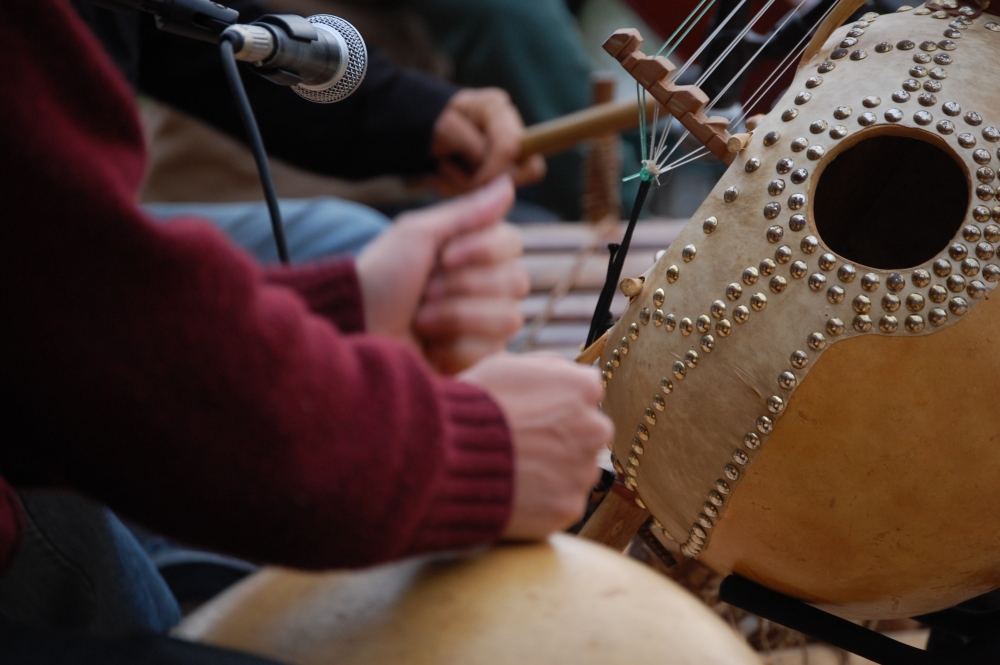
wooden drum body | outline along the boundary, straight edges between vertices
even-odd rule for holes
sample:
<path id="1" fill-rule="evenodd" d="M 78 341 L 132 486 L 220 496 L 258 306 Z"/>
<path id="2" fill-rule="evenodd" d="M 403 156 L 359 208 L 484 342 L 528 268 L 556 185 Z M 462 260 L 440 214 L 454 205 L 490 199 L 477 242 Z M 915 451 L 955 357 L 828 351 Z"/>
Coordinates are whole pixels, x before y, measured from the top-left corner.
<path id="1" fill-rule="evenodd" d="M 1000 391 L 1000 306 L 990 297 L 1000 275 L 995 253 L 1000 237 L 1000 211 L 995 198 L 1000 97 L 988 66 L 1000 59 L 1000 18 L 984 15 L 965 21 L 923 7 L 842 27 L 800 68 L 792 85 L 674 244 L 651 269 L 611 334 L 600 362 L 608 389 L 604 409 L 616 420 L 616 466 L 652 513 L 665 543 L 723 573 L 734 572 L 854 619 L 911 616 L 944 608 L 1000 586 L 1000 440 L 993 404 Z"/>
<path id="2" fill-rule="evenodd" d="M 605 547 L 569 536 L 554 536 L 548 544 L 507 546 L 469 555 L 415 559 L 362 571 L 310 574 L 269 568 L 247 579 L 188 618 L 178 629 L 179 636 L 280 659 L 294 665 L 510 664 L 543 663 L 573 665 L 660 662 L 676 665 L 760 665 L 760 660 L 735 633 L 696 598 L 652 570 Z"/>

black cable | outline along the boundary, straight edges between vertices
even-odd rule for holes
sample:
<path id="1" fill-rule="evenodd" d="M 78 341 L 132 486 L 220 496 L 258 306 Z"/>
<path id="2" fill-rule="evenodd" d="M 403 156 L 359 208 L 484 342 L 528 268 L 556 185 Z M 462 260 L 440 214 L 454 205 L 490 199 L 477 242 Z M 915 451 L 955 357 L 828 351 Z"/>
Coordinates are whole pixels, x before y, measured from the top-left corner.
<path id="1" fill-rule="evenodd" d="M 287 246 L 277 199 L 267 157 L 261 136 L 235 60 L 232 42 L 224 35 L 220 43 L 223 64 L 230 88 L 234 97 L 249 140 L 249 145 L 254 156 L 269 212 L 274 236 L 280 261 L 287 265 L 289 261 Z"/>
<path id="2" fill-rule="evenodd" d="M 645 200 L 651 186 L 651 181 L 643 179 L 640 184 L 627 228 L 622 241 L 620 245 L 608 245 L 611 253 L 606 280 L 598 300 L 584 348 L 590 346 L 596 339 L 613 326 L 614 320 L 610 310 L 612 300 L 621 275 L 633 233 Z"/>

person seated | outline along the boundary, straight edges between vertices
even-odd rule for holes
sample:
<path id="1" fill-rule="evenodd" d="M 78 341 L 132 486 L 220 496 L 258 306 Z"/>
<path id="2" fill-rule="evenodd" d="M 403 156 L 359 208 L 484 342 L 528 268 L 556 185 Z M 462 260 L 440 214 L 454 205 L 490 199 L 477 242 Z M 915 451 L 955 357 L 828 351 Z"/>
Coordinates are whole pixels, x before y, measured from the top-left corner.
<path id="1" fill-rule="evenodd" d="M 493 353 L 518 320 L 516 302 L 525 280 L 512 261 L 519 248 L 509 228 L 498 223 L 513 199 L 513 182 L 505 175 L 450 203 L 407 214 L 354 260 L 264 269 L 211 227 L 194 217 L 156 225 L 134 204 L 143 169 L 142 137 L 132 91 L 66 0 L 0 5 L 0 34 L 7 46 L 0 81 L 12 100 L 0 108 L 3 181 L 8 189 L 8 253 L 3 264 L 5 325 L 0 338 L 10 352 L 2 378 L 8 441 L 0 453 L 0 564 L 16 574 L 19 543 L 31 533 L 12 488 L 60 488 L 79 492 L 158 532 L 196 545 L 251 560 L 314 569 L 361 566 L 429 551 L 466 548 L 503 538 L 536 539 L 574 523 L 597 476 L 595 454 L 612 436 L 611 422 L 596 407 L 603 394 L 596 371 L 553 358 L 516 357 Z M 130 648 L 165 649 L 162 662 L 198 662 L 206 652 L 141 639 L 96 641 L 49 628 L 17 629 L 0 624 L 0 651 L 14 663 L 68 662 L 72 653 L 120 654 Z M 433 371 L 430 362 L 446 371 L 463 370 L 453 379 Z M 137 626 L 127 625 L 106 632 L 119 638 Z"/>

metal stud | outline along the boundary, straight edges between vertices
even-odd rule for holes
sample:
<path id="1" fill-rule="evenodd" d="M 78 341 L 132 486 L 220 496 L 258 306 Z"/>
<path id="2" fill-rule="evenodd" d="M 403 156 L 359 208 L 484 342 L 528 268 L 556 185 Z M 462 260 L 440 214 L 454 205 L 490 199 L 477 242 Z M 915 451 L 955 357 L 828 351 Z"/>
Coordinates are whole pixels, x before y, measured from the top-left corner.
<path id="1" fill-rule="evenodd" d="M 941 303 L 947 300 L 948 294 L 947 290 L 943 287 L 939 285 L 934 285 L 929 289 L 928 294 L 931 301 L 937 303 Z"/>
<path id="2" fill-rule="evenodd" d="M 769 258 L 766 258 L 761 261 L 759 269 L 761 275 L 765 276 L 769 276 L 773 274 L 776 270 L 776 266 L 775 261 Z"/>
<path id="3" fill-rule="evenodd" d="M 859 125 L 866 127 L 875 124 L 877 121 L 877 117 L 873 113 L 869 112 L 865 112 L 859 115 L 858 120 Z"/>
<path id="4" fill-rule="evenodd" d="M 893 45 L 888 42 L 882 42 L 877 44 L 874 49 L 876 53 L 886 53 L 893 50 Z"/>
<path id="5" fill-rule="evenodd" d="M 826 131 L 828 127 L 828 123 L 824 120 L 820 119 L 815 121 L 810 124 L 809 129 L 812 134 L 820 134 Z"/>
<path id="6" fill-rule="evenodd" d="M 798 109 L 794 108 L 789 108 L 782 112 L 781 119 L 786 122 L 793 120 L 798 114 Z"/>
<path id="7" fill-rule="evenodd" d="M 828 320 L 826 326 L 826 333 L 832 336 L 838 336 L 844 332 L 845 328 L 843 321 L 840 319 L 835 317 Z"/>
<path id="8" fill-rule="evenodd" d="M 807 158 L 814 161 L 822 158 L 825 153 L 825 149 L 821 146 L 811 146 L 806 153 Z"/>
<path id="9" fill-rule="evenodd" d="M 785 390 L 790 390 L 796 387 L 797 380 L 794 374 L 789 371 L 783 371 L 778 378 L 778 385 Z"/>
<path id="10" fill-rule="evenodd" d="M 727 465 L 724 469 L 725 474 L 728 479 L 734 482 L 738 481 L 740 477 L 740 472 L 735 466 L 731 465 Z"/>
<path id="11" fill-rule="evenodd" d="M 955 293 L 962 292 L 965 288 L 966 282 L 965 278 L 959 275 L 951 275 L 946 281 L 946 285 L 949 290 Z"/>
<path id="12" fill-rule="evenodd" d="M 662 395 L 658 393 L 654 394 L 652 399 L 654 408 L 662 413 L 664 411 L 666 406 L 665 401 Z"/>
<path id="13" fill-rule="evenodd" d="M 759 432 L 763 434 L 770 434 L 773 430 L 773 422 L 771 418 L 767 416 L 759 416 L 756 422 L 756 426 Z"/>
<path id="14" fill-rule="evenodd" d="M 943 325 L 947 320 L 947 312 L 941 308 L 933 308 L 928 315 L 928 320 L 933 326 L 937 327 Z"/>
<path id="15" fill-rule="evenodd" d="M 924 308 L 925 302 L 924 297 L 919 294 L 910 294 L 906 299 L 906 306 L 909 311 L 914 312 L 920 311 Z"/>
<path id="16" fill-rule="evenodd" d="M 834 70 L 837 65 L 833 62 L 828 60 L 823 62 L 817 67 L 817 71 L 822 74 L 824 73 L 828 73 Z"/>
<path id="17" fill-rule="evenodd" d="M 703 231 L 706 235 L 713 233 L 717 229 L 718 225 L 718 219 L 714 216 L 709 216 L 703 223 Z"/>
<path id="18" fill-rule="evenodd" d="M 700 315 L 696 321 L 696 328 L 698 332 L 705 333 L 709 332 L 711 329 L 711 319 L 706 315 Z"/>
<path id="19" fill-rule="evenodd" d="M 830 58 L 834 60 L 838 60 L 843 58 L 847 56 L 849 52 L 846 48 L 836 48 L 830 53 Z"/>
<path id="20" fill-rule="evenodd" d="M 974 280 L 968 285 L 967 292 L 969 296 L 975 299 L 983 298 L 986 292 L 986 288 L 984 284 L 978 280 Z"/>
<path id="21" fill-rule="evenodd" d="M 983 117 L 980 113 L 973 111 L 969 111 L 964 115 L 964 120 L 968 125 L 973 126 L 977 126 L 981 125 L 983 121 Z"/>
<path id="22" fill-rule="evenodd" d="M 785 181 L 782 179 L 775 179 L 770 181 L 768 185 L 768 194 L 771 196 L 778 196 L 784 191 L 785 187 Z M 780 204 L 777 209 L 780 211 Z"/>
<path id="23" fill-rule="evenodd" d="M 921 43 L 920 46 L 921 50 L 925 51 L 930 52 L 936 51 L 938 47 L 936 43 L 933 41 L 928 40 Z"/>
<path id="24" fill-rule="evenodd" d="M 696 247 L 692 244 L 687 244 L 682 250 L 682 257 L 685 262 L 690 262 L 695 258 L 697 251 Z"/>
<path id="25" fill-rule="evenodd" d="M 606 363 L 604 369 L 604 373 L 607 379 L 612 379 L 614 374 L 614 364 L 610 361 Z"/>
<path id="26" fill-rule="evenodd" d="M 905 288 L 905 278 L 899 273 L 891 273 L 886 281 L 887 287 L 891 292 L 897 292 Z"/>
<path id="27" fill-rule="evenodd" d="M 732 329 L 731 323 L 726 319 L 722 319 L 716 323 L 716 331 L 719 336 L 723 338 L 727 337 L 730 333 Z"/>
<path id="28" fill-rule="evenodd" d="M 957 261 L 965 258 L 968 254 L 968 249 L 963 243 L 953 243 L 948 247 L 948 252 L 952 259 Z"/>
<path id="29" fill-rule="evenodd" d="M 665 377 L 660 380 L 660 388 L 661 392 L 668 395 L 672 393 L 673 389 L 673 382 L 669 378 Z"/>
<path id="30" fill-rule="evenodd" d="M 908 332 L 915 333 L 922 332 L 924 325 L 923 317 L 914 314 L 907 317 L 905 321 L 904 326 Z"/>
<path id="31" fill-rule="evenodd" d="M 650 315 L 651 315 L 649 307 L 645 307 L 640 310 L 639 317 L 640 322 L 644 325 L 648 324 L 650 320 Z"/>
<path id="32" fill-rule="evenodd" d="M 935 80 L 929 80 L 924 82 L 922 87 L 926 92 L 931 93 L 937 93 L 941 91 L 943 87 L 942 82 Z"/>
<path id="33" fill-rule="evenodd" d="M 694 328 L 693 323 L 689 317 L 685 317 L 680 320 L 678 324 L 678 328 L 682 335 L 689 336 L 693 332 Z"/>
<path id="34" fill-rule="evenodd" d="M 881 303 L 883 310 L 891 313 L 897 311 L 901 305 L 900 298 L 894 294 L 887 294 L 882 298 Z"/>
<path id="35" fill-rule="evenodd" d="M 794 261 L 790 267 L 790 274 L 793 278 L 798 279 L 804 277 L 808 269 L 808 267 L 804 262 L 796 260 L 798 261 Z"/>
<path id="36" fill-rule="evenodd" d="M 776 293 L 780 293 L 784 291 L 787 286 L 787 281 L 784 277 L 775 275 L 770 281 L 769 287 L 772 292 Z"/>
<path id="37" fill-rule="evenodd" d="M 954 28 L 947 28 L 943 33 L 944 36 L 953 39 L 958 39 L 962 37 L 962 33 L 958 30 Z"/>
<path id="38" fill-rule="evenodd" d="M 845 291 L 840 285 L 836 285 L 829 288 L 827 292 L 827 299 L 832 304 L 839 304 L 843 302 L 845 298 Z"/>
<path id="39" fill-rule="evenodd" d="M 936 105 L 937 99 L 935 95 L 931 93 L 925 92 L 918 96 L 917 101 L 921 106 L 930 107 Z"/>
<path id="40" fill-rule="evenodd" d="M 938 276 L 942 277 L 946 277 L 952 273 L 952 265 L 947 259 L 938 259 L 933 262 L 932 267 L 933 272 Z"/>
<path id="41" fill-rule="evenodd" d="M 957 46 L 954 41 L 948 40 L 943 40 L 938 42 L 938 46 L 942 49 L 947 51 L 951 51 L 956 50 Z"/>
<path id="42" fill-rule="evenodd" d="M 772 146 L 780 140 L 780 134 L 775 131 L 769 131 L 763 138 L 763 145 L 766 147 Z"/>
<path id="43" fill-rule="evenodd" d="M 724 499 L 720 492 L 713 490 L 709 492 L 709 500 L 711 504 L 717 507 L 721 507 L 724 503 Z"/>
<path id="44" fill-rule="evenodd" d="M 807 138 L 802 137 L 798 137 L 791 142 L 790 147 L 793 152 L 800 152 L 808 147 L 809 143 Z"/>
<path id="45" fill-rule="evenodd" d="M 802 91 L 796 95 L 794 100 L 795 104 L 800 105 L 807 103 L 811 99 L 812 95 L 810 92 Z"/>
<path id="46" fill-rule="evenodd" d="M 745 165 L 745 171 L 749 173 L 755 172 L 759 168 L 760 164 L 760 160 L 755 157 L 748 160 Z"/>
<path id="47" fill-rule="evenodd" d="M 834 118 L 839 120 L 843 120 L 849 117 L 852 113 L 851 107 L 845 106 L 840 106 L 834 109 L 833 114 Z"/>
<path id="48" fill-rule="evenodd" d="M 652 314 L 652 321 L 655 327 L 659 327 L 664 325 L 666 317 L 662 309 L 656 309 Z"/>
<path id="49" fill-rule="evenodd" d="M 1000 279 L 1000 266 L 993 264 L 989 264 L 983 268 L 982 273 L 984 278 L 991 283 L 996 282 Z"/>
<path id="50" fill-rule="evenodd" d="M 882 332 L 891 334 L 898 329 L 898 322 L 895 316 L 889 315 L 883 315 L 879 321 L 879 328 Z"/>
<path id="51" fill-rule="evenodd" d="M 770 396 L 766 403 L 768 410 L 773 414 L 777 415 L 782 413 L 785 408 L 785 402 L 780 396 Z"/>
<path id="52" fill-rule="evenodd" d="M 675 265 L 671 265 L 666 272 L 666 276 L 669 283 L 675 283 L 679 277 L 680 273 L 679 267 Z"/>
<path id="53" fill-rule="evenodd" d="M 879 287 L 880 283 L 880 279 L 878 275 L 874 273 L 867 273 L 862 278 L 861 285 L 863 290 L 870 292 L 876 291 Z"/>
<path id="54" fill-rule="evenodd" d="M 750 462 L 749 457 L 742 449 L 738 449 L 734 451 L 733 456 L 734 461 L 742 466 L 746 466 Z"/>
<path id="55" fill-rule="evenodd" d="M 655 290 L 652 297 L 652 301 L 654 306 L 658 308 L 662 306 L 665 300 L 665 291 L 661 288 Z"/>
<path id="56" fill-rule="evenodd" d="M 866 108 L 875 108 L 881 104 L 881 98 L 875 95 L 869 95 L 864 98 L 862 102 Z"/>
<path id="57" fill-rule="evenodd" d="M 839 280 L 846 283 L 850 283 L 855 279 L 857 272 L 855 267 L 850 264 L 843 264 L 838 270 L 837 274 Z"/>
<path id="58" fill-rule="evenodd" d="M 946 70 L 940 67 L 935 67 L 930 69 L 928 73 L 931 78 L 937 80 L 943 80 L 947 78 L 948 74 Z"/>
<path id="59" fill-rule="evenodd" d="M 731 301 L 735 301 L 739 299 L 742 295 L 743 290 L 741 285 L 735 282 L 728 285 L 726 289 L 726 297 Z"/>
<path id="60" fill-rule="evenodd" d="M 952 64 L 953 60 L 951 56 L 947 53 L 938 53 L 934 58 L 934 62 L 941 65 L 947 65 Z"/>
<path id="61" fill-rule="evenodd" d="M 739 188 L 733 186 L 726 189 L 723 196 L 725 202 L 730 203 L 734 202 L 737 198 L 739 194 Z"/>
<path id="62" fill-rule="evenodd" d="M 713 336 L 708 334 L 702 336 L 700 343 L 700 348 L 706 353 L 710 353 L 714 350 L 715 346 L 715 340 Z"/>
<path id="63" fill-rule="evenodd" d="M 857 313 L 864 314 L 870 311 L 872 304 L 870 299 L 863 295 L 857 295 L 852 302 L 852 307 Z"/>
<path id="64" fill-rule="evenodd" d="M 933 116 L 929 112 L 921 110 L 914 113 L 913 117 L 914 121 L 917 125 L 925 126 L 931 124 L 933 121 Z"/>
<path id="65" fill-rule="evenodd" d="M 991 217 L 991 211 L 986 206 L 980 205 L 973 208 L 972 214 L 975 221 L 983 223 L 989 221 Z M 976 227 L 969 227 L 977 230 Z"/>
<path id="66" fill-rule="evenodd" d="M 865 59 L 868 55 L 867 51 L 863 49 L 859 49 L 852 51 L 849 58 L 853 61 L 859 61 Z"/>
<path id="67" fill-rule="evenodd" d="M 680 361 L 676 361 L 672 367 L 672 372 L 673 376 L 679 380 L 682 380 L 686 375 L 687 369 L 684 363 Z"/>
<path id="68" fill-rule="evenodd" d="M 897 103 L 904 103 L 910 100 L 910 93 L 905 90 L 899 90 L 892 93 L 892 100 Z"/>
<path id="69" fill-rule="evenodd" d="M 968 312 L 968 303 L 964 298 L 958 297 L 954 297 L 949 304 L 949 309 L 951 313 L 957 316 L 961 316 Z"/>
<path id="70" fill-rule="evenodd" d="M 790 356 L 790 364 L 797 369 L 803 369 L 807 367 L 809 363 L 809 358 L 805 351 L 797 350 Z M 810 337 L 810 348 L 812 348 L 812 337 Z"/>
<path id="71" fill-rule="evenodd" d="M 776 169 L 777 173 L 781 174 L 785 174 L 791 171 L 793 167 L 793 161 L 789 158 L 781 158 L 776 164 Z"/>
<path id="72" fill-rule="evenodd" d="M 920 52 L 913 55 L 913 61 L 919 64 L 926 64 L 930 63 L 932 59 L 930 55 L 927 53 Z"/>
<path id="73" fill-rule="evenodd" d="M 736 322 L 741 324 L 746 323 L 749 319 L 750 313 L 747 307 L 742 305 L 735 308 L 733 315 Z"/>
<path id="74" fill-rule="evenodd" d="M 804 207 L 806 203 L 806 199 L 805 194 L 800 193 L 796 193 L 789 196 L 787 203 L 789 209 L 794 210 L 799 210 Z"/>
<path id="75" fill-rule="evenodd" d="M 800 247 L 803 253 L 810 254 L 814 253 L 819 248 L 819 240 L 814 236 L 810 235 L 803 238 L 800 243 Z"/>
<path id="76" fill-rule="evenodd" d="M 992 258 L 995 252 L 994 248 L 990 243 L 981 242 L 976 245 L 976 254 L 979 259 L 986 261 Z"/>
<path id="77" fill-rule="evenodd" d="M 823 80 L 822 76 L 811 76 L 806 80 L 805 84 L 806 88 L 813 89 L 817 87 L 822 84 Z"/>
<path id="78" fill-rule="evenodd" d="M 839 140 L 843 138 L 848 135 L 848 130 L 845 126 L 841 125 L 836 126 L 831 128 L 829 134 L 831 138 Z"/>
<path id="79" fill-rule="evenodd" d="M 914 48 L 915 44 L 912 40 L 904 39 L 897 43 L 896 48 L 903 50 L 910 50 Z"/>
<path id="80" fill-rule="evenodd" d="M 814 291 L 818 291 L 824 288 L 827 281 L 825 275 L 819 273 L 815 273 L 809 276 L 808 282 L 810 289 Z"/>
<path id="81" fill-rule="evenodd" d="M 920 90 L 921 86 L 920 82 L 916 80 L 911 78 L 903 81 L 901 85 L 904 91 L 911 92 L 915 92 Z"/>
<path id="82" fill-rule="evenodd" d="M 993 243 L 1000 241 L 1000 226 L 989 224 L 983 230 L 985 240 Z M 993 218 L 997 218 L 995 214 Z"/>
<path id="83" fill-rule="evenodd" d="M 725 316 L 727 308 L 726 304 L 722 300 L 717 300 L 712 303 L 710 307 L 710 311 L 713 317 L 718 318 L 722 318 Z"/>
<path id="84" fill-rule="evenodd" d="M 955 126 L 953 122 L 949 120 L 943 119 L 936 124 L 936 128 L 941 134 L 948 135 L 952 134 L 955 130 Z"/>
<path id="85" fill-rule="evenodd" d="M 914 77 L 921 78 L 927 76 L 927 69 L 920 65 L 915 65 L 909 69 L 909 74 Z"/>
<path id="86" fill-rule="evenodd" d="M 901 121 L 904 116 L 903 112 L 899 109 L 895 108 L 891 108 L 884 113 L 884 117 L 886 121 L 893 123 L 897 123 Z"/>
<path id="87" fill-rule="evenodd" d="M 619 349 L 616 349 L 612 352 L 611 361 L 615 367 L 620 367 L 622 355 Z"/>
<path id="88" fill-rule="evenodd" d="M 868 315 L 860 314 L 855 316 L 852 325 L 855 331 L 862 333 L 866 333 L 872 330 L 872 320 Z"/>
<path id="89" fill-rule="evenodd" d="M 782 245 L 775 252 L 775 259 L 778 264 L 783 264 L 787 263 L 791 260 L 792 256 L 792 251 L 790 247 Z"/>
<path id="90" fill-rule="evenodd" d="M 628 333 L 628 337 L 635 341 L 638 338 L 639 330 L 637 323 L 633 323 L 629 325 Z"/>
<path id="91" fill-rule="evenodd" d="M 996 179 L 996 175 L 995 171 L 991 168 L 984 166 L 978 168 L 976 172 L 977 179 L 981 182 L 985 183 L 989 183 Z"/>
<path id="92" fill-rule="evenodd" d="M 987 142 L 994 143 L 1000 141 L 1000 132 L 997 128 L 992 126 L 987 126 L 982 131 L 982 136 Z"/>
<path id="93" fill-rule="evenodd" d="M 634 453 L 638 455 L 644 454 L 644 447 L 641 441 L 637 437 L 633 437 L 631 444 L 631 448 Z"/>
<path id="94" fill-rule="evenodd" d="M 766 296 L 762 293 L 755 293 L 751 298 L 750 303 L 753 310 L 759 312 L 765 309 L 767 304 L 767 300 Z"/>
<path id="95" fill-rule="evenodd" d="M 961 147 L 966 148 L 973 148 L 976 144 L 976 138 L 970 133 L 963 133 L 958 135 L 957 139 Z"/>
<path id="96" fill-rule="evenodd" d="M 843 48 L 849 48 L 857 44 L 858 40 L 852 37 L 847 37 L 841 42 L 840 46 Z"/>
<path id="97" fill-rule="evenodd" d="M 656 415 L 652 408 L 647 407 L 644 412 L 644 417 L 646 421 L 650 424 L 655 425 L 656 423 Z"/>
<path id="98" fill-rule="evenodd" d="M 973 160 L 978 164 L 983 165 L 988 164 L 991 160 L 991 155 L 988 150 L 980 149 L 976 149 L 973 153 Z"/>
<path id="99" fill-rule="evenodd" d="M 755 284 L 758 280 L 759 276 L 759 272 L 757 268 L 751 267 L 747 267 L 743 272 L 742 276 L 742 280 L 745 284 L 750 285 Z"/>
<path id="100" fill-rule="evenodd" d="M 707 502 L 703 504 L 703 513 L 712 518 L 718 518 L 718 512 L 716 508 L 710 503 Z"/>
<path id="101" fill-rule="evenodd" d="M 821 269 L 825 271 L 829 271 L 836 267 L 836 258 L 833 254 L 829 253 L 823 253 L 819 258 L 819 265 Z"/>

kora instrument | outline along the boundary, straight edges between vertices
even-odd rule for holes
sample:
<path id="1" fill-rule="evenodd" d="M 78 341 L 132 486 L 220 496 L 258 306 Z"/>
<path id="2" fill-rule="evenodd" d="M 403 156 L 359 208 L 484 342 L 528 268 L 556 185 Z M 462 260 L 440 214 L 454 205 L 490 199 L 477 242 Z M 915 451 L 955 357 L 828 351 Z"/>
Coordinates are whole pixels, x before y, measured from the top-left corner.
<path id="1" fill-rule="evenodd" d="M 615 464 L 639 505 L 649 510 L 662 543 L 727 575 L 733 572 L 848 618 L 898 618 L 939 610 L 1000 586 L 1000 439 L 993 403 L 1000 391 L 1000 304 L 990 297 L 999 278 L 1000 206 L 996 201 L 1000 100 L 989 65 L 1000 60 L 1000 18 L 948 0 L 948 7 L 918 7 L 829 29 L 807 53 L 790 88 L 754 131 L 710 196 L 666 253 L 640 278 L 626 280 L 631 302 L 611 332 L 599 362 L 608 391 L 603 408 L 616 421 Z M 616 34 L 619 61 L 648 63 L 627 31 Z"/>
<path id="2" fill-rule="evenodd" d="M 542 544 L 510 545 L 468 555 L 419 558 L 356 572 L 312 574 L 269 568 L 248 578 L 189 617 L 176 632 L 181 637 L 270 657 L 295 665 L 418 664 L 452 665 L 547 663 L 573 665 L 657 662 L 675 665 L 760 665 L 760 660 L 736 633 L 692 595 L 649 568 L 603 546 L 561 534 Z"/>

